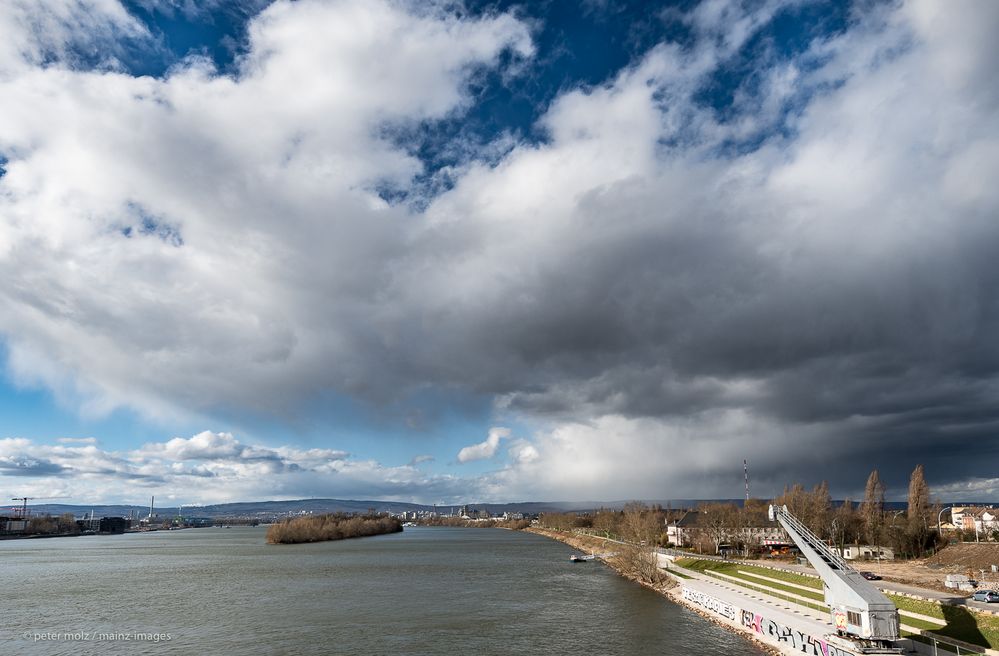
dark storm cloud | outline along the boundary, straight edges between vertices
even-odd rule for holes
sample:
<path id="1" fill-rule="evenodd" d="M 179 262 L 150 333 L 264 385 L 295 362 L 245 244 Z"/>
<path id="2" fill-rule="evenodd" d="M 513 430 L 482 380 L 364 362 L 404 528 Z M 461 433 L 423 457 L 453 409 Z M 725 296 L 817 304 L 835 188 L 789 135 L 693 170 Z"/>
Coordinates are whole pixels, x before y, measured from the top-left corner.
<path id="1" fill-rule="evenodd" d="M 7 476 L 23 476 L 28 477 L 60 475 L 68 472 L 68 469 L 58 464 L 42 460 L 27 458 L 0 458 L 0 475 Z"/>

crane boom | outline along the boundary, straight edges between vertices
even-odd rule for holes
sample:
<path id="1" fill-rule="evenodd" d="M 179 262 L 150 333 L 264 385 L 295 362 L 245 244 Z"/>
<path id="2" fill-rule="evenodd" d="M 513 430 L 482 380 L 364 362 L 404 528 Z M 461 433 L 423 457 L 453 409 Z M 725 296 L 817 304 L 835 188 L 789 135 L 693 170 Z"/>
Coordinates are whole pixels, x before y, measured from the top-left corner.
<path id="1" fill-rule="evenodd" d="M 21 516 L 22 519 L 27 519 L 27 501 L 35 498 L 31 497 L 16 497 L 11 499 L 17 501 L 22 501 Z"/>
<path id="2" fill-rule="evenodd" d="M 859 573 L 847 564 L 843 558 L 829 547 L 783 506 L 771 505 L 769 509 L 770 519 L 775 520 L 782 526 L 812 566 L 820 575 L 823 582 L 825 601 L 829 605 L 834 625 L 839 633 L 877 642 L 892 642 L 899 639 L 899 613 L 893 602 Z"/>
<path id="3" fill-rule="evenodd" d="M 31 500 L 52 499 L 67 498 L 64 496 L 53 496 L 49 497 L 15 497 L 10 500 L 22 502 L 20 513 L 21 519 L 27 519 L 28 514 L 27 505 L 27 501 Z"/>

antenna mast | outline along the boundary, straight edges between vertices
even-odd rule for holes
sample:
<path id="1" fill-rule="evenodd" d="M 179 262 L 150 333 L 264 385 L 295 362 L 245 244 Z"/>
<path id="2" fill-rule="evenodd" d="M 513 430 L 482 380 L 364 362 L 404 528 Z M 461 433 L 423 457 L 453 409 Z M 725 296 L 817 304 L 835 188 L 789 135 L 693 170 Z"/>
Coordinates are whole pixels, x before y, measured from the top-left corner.
<path id="1" fill-rule="evenodd" d="M 744 459 L 744 465 L 745 487 L 745 495 L 746 501 L 749 501 L 750 497 L 749 479 L 748 472 L 748 463 L 746 459 Z"/>

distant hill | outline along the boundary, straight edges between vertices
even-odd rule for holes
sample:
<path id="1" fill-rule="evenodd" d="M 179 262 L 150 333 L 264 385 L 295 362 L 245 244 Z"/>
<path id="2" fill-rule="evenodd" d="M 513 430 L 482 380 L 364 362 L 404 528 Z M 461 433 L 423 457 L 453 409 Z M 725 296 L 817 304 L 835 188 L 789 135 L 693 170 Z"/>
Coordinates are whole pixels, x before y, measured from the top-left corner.
<path id="1" fill-rule="evenodd" d="M 364 513 L 371 509 L 377 512 L 430 511 L 434 509 L 433 505 L 377 500 L 351 500 L 314 498 L 282 501 L 255 501 L 183 507 L 184 515 L 209 517 L 232 516 L 266 516 L 302 512 L 337 512 Z M 567 502 L 468 503 L 469 508 L 483 509 L 495 514 L 510 512 L 533 514 L 547 512 L 582 512 L 601 508 L 621 510 L 629 501 L 595 501 Z M 31 513 L 57 515 L 69 512 L 79 517 L 93 512 L 95 516 L 146 516 L 150 510 L 147 505 L 100 504 L 88 505 L 53 504 L 29 505 Z M 646 504 L 656 504 L 674 509 L 691 508 L 706 502 L 728 502 L 742 505 L 742 499 L 720 499 L 708 500 L 686 499 L 646 500 Z M 175 516 L 182 510 L 176 506 L 157 507 L 154 512 L 162 516 Z M 437 506 L 437 511 L 446 514 L 460 508 L 461 504 Z M 905 509 L 905 502 L 887 502 L 885 506 L 894 509 Z M 14 513 L 13 505 L 0 510 L 0 514 Z"/>
<path id="2" fill-rule="evenodd" d="M 430 511 L 434 509 L 433 505 L 377 500 L 307 499 L 298 500 L 242 502 L 196 506 L 183 506 L 183 515 L 190 516 L 219 517 L 224 516 L 264 516 L 303 512 L 321 513 L 333 512 L 363 513 L 368 511 L 398 513 L 405 511 Z M 55 515 L 70 513 L 80 517 L 93 511 L 95 516 L 133 516 L 140 517 L 148 515 L 149 507 L 136 505 L 103 505 L 40 504 L 28 506 L 33 514 L 48 514 Z M 473 508 L 485 509 L 492 513 L 512 512 L 533 513 L 584 510 L 593 505 L 571 503 L 524 502 L 503 504 L 466 504 Z M 157 506 L 153 511 L 162 516 L 178 515 L 182 508 L 175 506 Z M 460 509 L 460 503 L 453 506 L 438 506 L 438 512 L 445 513 Z"/>

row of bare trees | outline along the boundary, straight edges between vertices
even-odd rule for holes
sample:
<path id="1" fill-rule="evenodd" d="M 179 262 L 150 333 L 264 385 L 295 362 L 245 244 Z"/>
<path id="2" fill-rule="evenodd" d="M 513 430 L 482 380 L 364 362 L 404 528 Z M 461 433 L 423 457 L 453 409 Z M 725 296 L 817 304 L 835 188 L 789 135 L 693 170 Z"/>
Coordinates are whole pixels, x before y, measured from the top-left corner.
<path id="1" fill-rule="evenodd" d="M 841 548 L 850 544 L 864 544 L 873 546 L 877 550 L 889 546 L 896 554 L 912 557 L 922 556 L 936 548 L 940 539 L 936 529 L 936 517 L 941 507 L 932 501 L 922 465 L 917 465 L 909 478 L 908 504 L 906 510 L 888 510 L 885 505 L 885 485 L 876 469 L 870 473 L 864 492 L 864 499 L 858 503 L 848 498 L 837 504 L 833 503 L 829 493 L 829 485 L 824 480 L 809 491 L 799 484 L 784 488 L 784 493 L 773 501 L 779 505 L 784 505 L 815 534 Z M 733 505 L 724 510 L 716 507 L 720 504 L 710 504 L 706 529 L 718 535 L 733 535 L 732 529 L 753 526 L 763 526 L 763 517 L 766 513 L 766 502 L 749 500 L 741 510 Z"/>
<path id="2" fill-rule="evenodd" d="M 510 519 L 494 518 L 482 520 L 474 520 L 464 519 L 460 517 L 437 516 L 422 518 L 418 521 L 420 525 L 429 526 L 461 527 L 478 528 L 505 528 L 515 530 L 521 530 L 531 526 L 531 520 L 527 519 Z"/>
<path id="3" fill-rule="evenodd" d="M 919 464 L 910 476 L 907 510 L 888 510 L 885 503 L 886 488 L 877 470 L 872 471 L 866 484 L 864 499 L 858 503 L 848 498 L 840 503 L 833 503 L 827 482 L 823 481 L 809 490 L 798 484 L 790 485 L 773 503 L 784 505 L 819 537 L 842 548 L 847 545 L 864 544 L 877 548 L 889 547 L 900 556 L 919 557 L 936 548 L 939 542 L 935 520 L 940 507 L 931 500 L 923 466 Z M 590 513 L 544 513 L 538 522 L 543 526 L 558 530 L 584 529 L 599 535 L 639 545 L 667 545 L 666 525 L 683 517 L 683 512 L 660 507 L 630 504 L 621 511 L 603 509 Z M 688 532 L 701 550 L 716 553 L 725 543 L 748 554 L 761 548 L 764 538 L 761 528 L 775 525 L 768 520 L 769 500 L 751 499 L 741 505 L 734 503 L 704 503 L 699 506 L 696 527 Z"/>
<path id="4" fill-rule="evenodd" d="M 886 487 L 877 470 L 871 472 L 866 483 L 864 499 L 857 504 L 849 498 L 838 504 L 833 504 L 829 493 L 828 484 L 824 481 L 809 491 L 797 484 L 785 489 L 783 494 L 774 501 L 785 506 L 818 536 L 840 547 L 850 544 L 867 544 L 876 548 L 889 547 L 897 554 L 909 557 L 919 557 L 936 548 L 940 539 L 936 529 L 936 517 L 941 507 L 931 500 L 923 465 L 917 465 L 910 476 L 907 507 L 903 510 L 888 510 L 885 503 Z"/>
<path id="5" fill-rule="evenodd" d="M 24 534 L 29 535 L 68 535 L 80 533 L 80 529 L 72 513 L 66 513 L 57 517 L 46 515 L 31 517 L 28 521 Z"/>
<path id="6" fill-rule="evenodd" d="M 666 509 L 658 505 L 648 506 L 638 502 L 633 502 L 626 505 L 623 510 L 600 509 L 591 513 L 542 513 L 539 518 L 539 525 L 546 528 L 565 531 L 576 529 L 584 529 L 588 532 L 604 537 L 624 541 L 647 541 L 651 544 L 665 544 L 665 533 L 666 519 L 681 516 L 682 512 Z M 654 527 L 653 535 L 649 536 L 650 527 Z"/>

